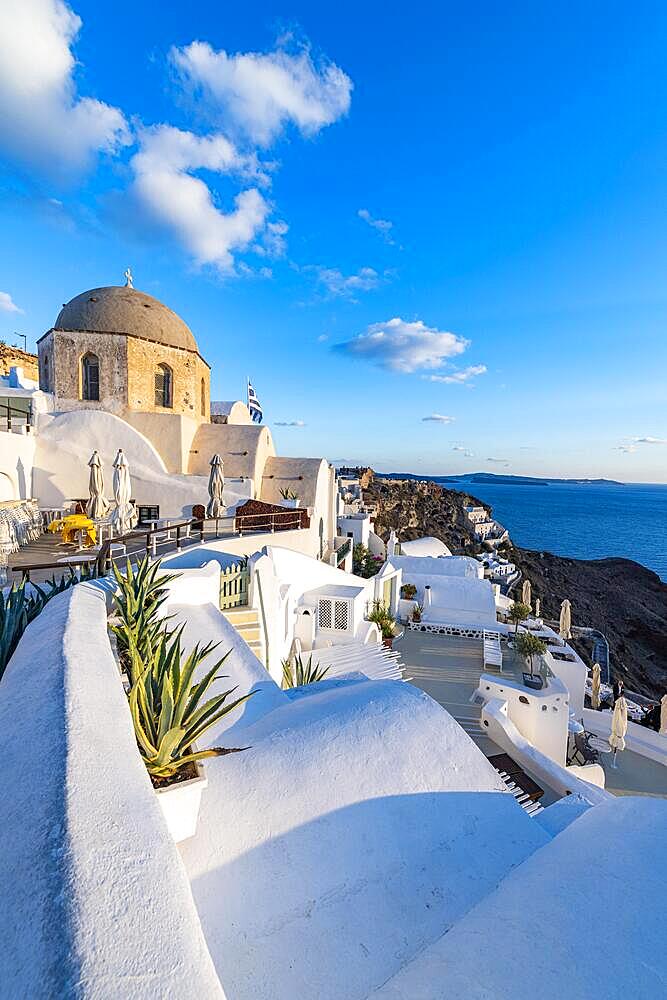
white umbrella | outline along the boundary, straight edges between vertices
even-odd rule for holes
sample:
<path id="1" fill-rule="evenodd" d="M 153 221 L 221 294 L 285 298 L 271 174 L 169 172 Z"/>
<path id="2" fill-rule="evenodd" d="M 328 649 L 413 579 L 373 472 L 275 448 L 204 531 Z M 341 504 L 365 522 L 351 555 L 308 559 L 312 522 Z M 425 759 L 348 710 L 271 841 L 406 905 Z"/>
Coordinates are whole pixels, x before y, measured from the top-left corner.
<path id="1" fill-rule="evenodd" d="M 118 534 L 125 534 L 133 528 L 137 520 L 137 514 L 131 503 L 131 485 L 128 462 L 123 452 L 120 448 L 113 464 L 114 471 L 113 484 L 114 499 L 116 505 L 111 518 L 113 526 Z"/>
<path id="2" fill-rule="evenodd" d="M 571 608 L 569 600 L 565 599 L 562 603 L 561 607 L 559 627 L 559 633 L 562 638 L 567 639 L 571 638 Z"/>
<path id="3" fill-rule="evenodd" d="M 88 464 L 90 468 L 89 485 L 89 500 L 86 507 L 86 511 L 89 517 L 94 520 L 104 517 L 108 510 L 109 505 L 104 496 L 104 483 L 102 465 L 98 452 L 95 450 L 92 455 Z"/>
<path id="4" fill-rule="evenodd" d="M 628 722 L 627 703 L 624 697 L 620 696 L 615 703 L 612 717 L 611 732 L 609 739 L 609 744 L 614 752 L 613 761 L 613 765 L 616 766 L 616 754 L 618 750 L 624 751 L 625 747 L 625 737 L 627 732 Z"/>
<path id="5" fill-rule="evenodd" d="M 223 497 L 224 481 L 224 465 L 220 455 L 215 453 L 210 462 L 211 469 L 209 478 L 208 489 L 210 498 L 206 510 L 206 517 L 219 517 L 223 515 L 224 511 Z"/>
<path id="6" fill-rule="evenodd" d="M 661 697 L 660 727 L 659 731 L 661 735 L 667 735 L 667 693 Z"/>
<path id="7" fill-rule="evenodd" d="M 595 710 L 599 710 L 600 706 L 600 664 L 594 663 L 592 670 L 592 679 L 591 702 L 592 708 Z"/>
<path id="8" fill-rule="evenodd" d="M 541 607 L 540 600 L 538 597 L 535 602 L 535 617 L 538 618 L 540 617 L 540 613 Z"/>
<path id="9" fill-rule="evenodd" d="M 522 602 L 529 607 L 531 606 L 532 593 L 531 592 L 531 585 L 530 580 L 526 579 L 523 584 L 522 593 Z"/>

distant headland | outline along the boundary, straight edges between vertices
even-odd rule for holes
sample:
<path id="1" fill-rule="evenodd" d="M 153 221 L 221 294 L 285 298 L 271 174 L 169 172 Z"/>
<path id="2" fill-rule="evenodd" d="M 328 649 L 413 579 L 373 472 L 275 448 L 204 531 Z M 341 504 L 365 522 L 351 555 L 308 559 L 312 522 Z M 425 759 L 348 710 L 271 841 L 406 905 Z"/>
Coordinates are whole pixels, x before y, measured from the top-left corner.
<path id="1" fill-rule="evenodd" d="M 523 486 L 540 486 L 557 484 L 578 485 L 601 485 L 622 486 L 627 485 L 618 481 L 602 478 L 580 478 L 574 479 L 550 477 L 542 478 L 497 474 L 482 472 L 445 476 L 433 476 L 410 473 L 381 473 L 377 472 L 376 475 L 381 478 L 397 479 L 426 480 L 441 484 L 446 483 L 480 483 L 516 485 Z"/>

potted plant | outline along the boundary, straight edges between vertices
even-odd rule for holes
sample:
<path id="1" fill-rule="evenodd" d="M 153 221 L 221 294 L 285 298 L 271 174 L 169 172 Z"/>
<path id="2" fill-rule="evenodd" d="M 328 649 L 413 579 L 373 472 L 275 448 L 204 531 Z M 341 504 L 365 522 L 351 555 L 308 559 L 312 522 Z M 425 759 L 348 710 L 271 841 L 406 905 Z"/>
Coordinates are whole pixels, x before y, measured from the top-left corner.
<path id="1" fill-rule="evenodd" d="M 411 583 L 404 583 L 401 588 L 401 598 L 408 600 L 412 600 L 415 598 L 417 591 L 417 586 Z"/>
<path id="2" fill-rule="evenodd" d="M 424 608 L 422 604 L 416 603 L 413 609 L 412 614 L 412 621 L 416 623 L 420 623 L 422 621 L 422 617 Z"/>
<path id="3" fill-rule="evenodd" d="M 515 625 L 515 642 L 517 637 L 519 624 L 529 616 L 531 608 L 527 605 L 519 601 L 514 601 L 510 606 L 507 613 L 507 619 Z"/>
<path id="4" fill-rule="evenodd" d="M 157 794 L 167 825 L 177 843 L 195 834 L 202 792 L 207 783 L 202 763 L 205 759 L 237 752 L 248 748 L 226 748 L 217 746 L 198 751 L 196 743 L 211 727 L 249 698 L 249 694 L 228 702 L 235 688 L 206 697 L 212 685 L 220 676 L 218 672 L 231 650 L 215 662 L 198 681 L 193 680 L 198 668 L 218 646 L 196 644 L 186 657 L 182 648 L 183 626 L 172 632 L 164 629 L 154 647 L 142 658 L 133 636 L 129 633 L 130 676 L 134 678 L 129 694 L 129 705 L 138 748 Z"/>
<path id="5" fill-rule="evenodd" d="M 522 658 L 528 662 L 529 666 L 529 673 L 523 672 L 523 679 L 525 686 L 537 690 L 543 689 L 543 680 L 542 676 L 535 676 L 533 668 L 533 661 L 535 656 L 541 656 L 545 654 L 547 650 L 546 644 L 539 638 L 529 632 L 522 632 L 516 639 L 516 647 L 517 651 Z"/>
<path id="6" fill-rule="evenodd" d="M 289 487 L 280 488 L 280 494 L 283 501 L 283 506 L 291 508 L 299 508 L 299 497 L 297 493 Z"/>
<path id="7" fill-rule="evenodd" d="M 374 600 L 371 609 L 366 616 L 368 620 L 377 624 L 381 632 L 383 645 L 391 648 L 395 634 L 395 619 L 388 607 L 378 600 Z"/>

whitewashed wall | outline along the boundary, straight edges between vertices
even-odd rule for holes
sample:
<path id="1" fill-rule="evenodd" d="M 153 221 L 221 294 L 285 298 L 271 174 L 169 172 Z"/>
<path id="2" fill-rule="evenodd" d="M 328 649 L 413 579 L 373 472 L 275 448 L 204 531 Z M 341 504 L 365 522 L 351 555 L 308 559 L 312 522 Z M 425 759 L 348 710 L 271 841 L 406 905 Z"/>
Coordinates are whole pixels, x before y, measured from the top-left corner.
<path id="1" fill-rule="evenodd" d="M 0 499 L 7 500 L 32 498 L 33 494 L 33 466 L 35 450 L 35 434 L 12 433 L 2 431 L 0 435 Z"/>
<path id="2" fill-rule="evenodd" d="M 179 853 L 168 832 L 147 773 L 137 750 L 127 702 L 107 637 L 105 593 L 97 584 L 81 584 L 54 599 L 27 629 L 0 685 L 0 744 L 11 765 L 4 770 L 4 793 L 0 798 L 3 946 L 0 956 L 0 991 L 4 997 L 29 998 L 73 997 L 86 998 L 118 997 L 147 1000 L 160 996 L 195 999 L 225 998 L 211 961 Z"/>

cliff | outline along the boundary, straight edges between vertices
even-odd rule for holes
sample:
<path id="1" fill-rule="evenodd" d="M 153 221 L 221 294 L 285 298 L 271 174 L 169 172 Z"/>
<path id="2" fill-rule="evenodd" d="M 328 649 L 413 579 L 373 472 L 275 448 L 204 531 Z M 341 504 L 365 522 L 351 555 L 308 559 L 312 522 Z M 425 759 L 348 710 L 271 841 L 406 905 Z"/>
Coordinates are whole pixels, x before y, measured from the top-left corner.
<path id="1" fill-rule="evenodd" d="M 11 367 L 16 366 L 23 368 L 25 376 L 30 379 L 38 380 L 38 359 L 36 355 L 26 352 L 19 348 L 0 342 L 0 375 L 8 376 Z"/>
<path id="2" fill-rule="evenodd" d="M 667 691 L 667 587 L 656 574 L 637 563 L 626 559 L 579 560 L 521 548 L 511 545 L 502 553 L 515 562 L 532 585 L 533 599 L 540 597 L 543 617 L 557 621 L 562 600 L 567 597 L 572 603 L 573 624 L 596 627 L 606 635 L 610 647 L 612 672 L 623 675 L 627 688 L 652 699 L 658 698 Z M 400 532 L 399 538 L 405 540 L 427 535 L 438 537 L 455 553 L 475 554 L 483 550 L 473 537 L 472 527 L 465 516 L 464 507 L 469 504 L 492 508 L 471 495 L 452 490 L 434 483 L 402 479 L 379 479 L 375 477 L 364 492 L 364 499 L 377 505 L 376 531 L 386 540 L 392 527 Z M 576 645 L 583 658 L 590 663 L 590 647 L 586 641 L 576 639 Z"/>

